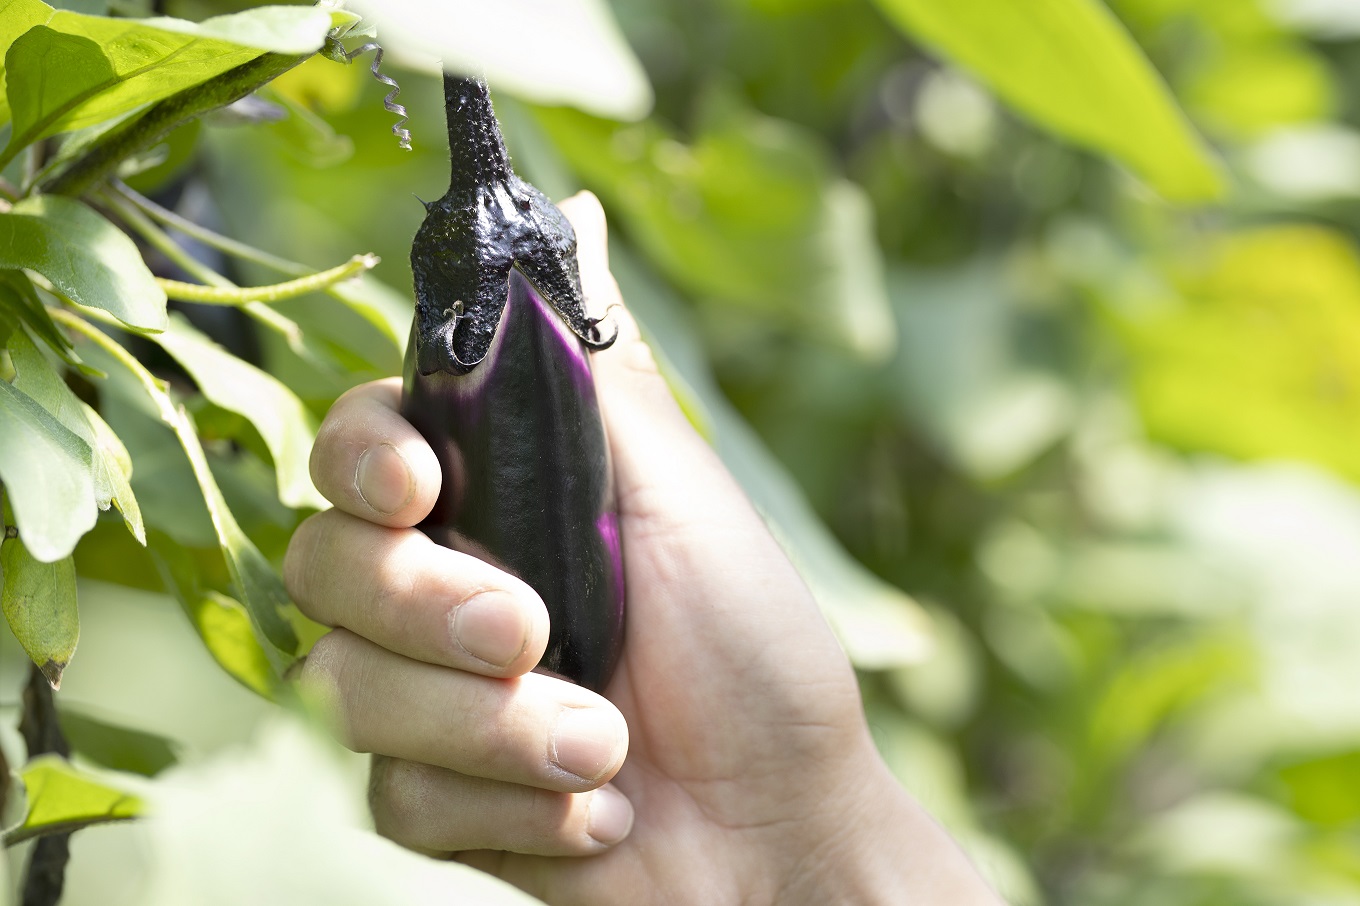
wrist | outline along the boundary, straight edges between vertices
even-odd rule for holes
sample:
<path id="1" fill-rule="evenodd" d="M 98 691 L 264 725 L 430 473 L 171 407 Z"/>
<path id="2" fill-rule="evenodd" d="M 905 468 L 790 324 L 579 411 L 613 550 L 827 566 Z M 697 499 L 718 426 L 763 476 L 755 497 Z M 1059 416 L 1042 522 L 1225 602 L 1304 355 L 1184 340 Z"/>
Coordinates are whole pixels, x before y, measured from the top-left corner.
<path id="1" fill-rule="evenodd" d="M 925 906 L 1002 906 L 1002 899 L 987 885 L 952 838 L 893 777 L 875 751 L 870 751 L 846 782 L 842 808 L 828 807 L 820 818 L 798 863 L 786 866 L 783 876 L 776 884 L 770 902 L 782 905 L 840 903 L 870 906 L 909 903 Z"/>

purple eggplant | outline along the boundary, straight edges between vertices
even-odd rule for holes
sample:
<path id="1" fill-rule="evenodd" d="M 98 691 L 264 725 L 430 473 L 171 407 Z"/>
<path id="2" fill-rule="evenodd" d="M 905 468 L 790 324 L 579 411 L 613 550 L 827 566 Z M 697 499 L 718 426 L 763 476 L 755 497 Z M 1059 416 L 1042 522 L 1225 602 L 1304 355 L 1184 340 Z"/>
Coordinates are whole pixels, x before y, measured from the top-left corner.
<path id="1" fill-rule="evenodd" d="M 546 601 L 551 627 L 547 652 L 537 668 L 598 690 L 609 681 L 622 644 L 624 590 L 622 554 L 611 467 L 588 354 L 614 341 L 601 333 L 598 320 L 587 317 L 576 258 L 576 237 L 568 221 L 543 194 L 514 175 L 484 81 L 444 75 L 452 175 L 448 194 L 431 204 L 411 246 L 416 308 L 404 371 L 403 414 L 431 444 L 442 466 L 443 484 L 438 502 L 420 528 L 439 544 L 477 556 L 525 580 Z"/>

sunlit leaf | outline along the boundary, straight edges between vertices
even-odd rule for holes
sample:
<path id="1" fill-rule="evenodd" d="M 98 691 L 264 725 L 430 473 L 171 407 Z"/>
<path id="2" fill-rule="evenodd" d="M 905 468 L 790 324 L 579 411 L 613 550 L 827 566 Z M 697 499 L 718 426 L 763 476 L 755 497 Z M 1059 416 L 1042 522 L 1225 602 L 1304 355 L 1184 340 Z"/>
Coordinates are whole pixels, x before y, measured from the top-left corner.
<path id="1" fill-rule="evenodd" d="M 1353 480 L 1360 480 L 1360 335 L 1360 260 L 1352 243 L 1339 233 L 1313 226 L 1280 226 L 1226 235 L 1195 249 L 1169 269 L 1168 298 L 1125 299 L 1119 315 L 1134 358 L 1133 380 L 1139 408 L 1152 438 L 1182 449 L 1211 451 L 1242 459 L 1302 459 L 1323 465 Z"/>
<path id="2" fill-rule="evenodd" d="M 291 507 L 327 508 L 328 504 L 311 482 L 308 461 L 316 433 L 315 419 L 293 392 L 274 377 L 231 354 L 190 325 L 186 319 L 176 316 L 171 318 L 167 330 L 154 338 L 191 376 L 208 399 L 219 406 L 248 418 L 265 441 L 275 465 L 279 499 Z"/>
<path id="3" fill-rule="evenodd" d="M 7 52 L 15 40 L 31 28 L 47 22 L 56 10 L 39 0 L 0 0 L 0 127 L 10 121 L 10 111 L 6 95 L 6 75 L 4 61 Z"/>
<path id="4" fill-rule="evenodd" d="M 62 674 L 74 654 L 79 635 L 79 625 L 74 562 L 70 555 L 49 563 L 38 561 L 31 556 L 19 537 L 6 537 L 0 544 L 0 570 L 3 574 L 3 586 L 0 590 L 0 606 L 14 635 L 54 688 L 60 687 Z"/>
<path id="5" fill-rule="evenodd" d="M 143 812 L 143 803 L 137 796 L 109 785 L 104 780 L 77 769 L 58 756 L 43 756 L 30 762 L 20 774 L 27 792 L 29 810 L 24 822 L 4 835 L 6 846 L 46 834 L 71 831 L 92 825 L 135 818 Z"/>
<path id="6" fill-rule="evenodd" d="M 1302 45 L 1284 41 L 1250 43 L 1228 49 L 1197 72 L 1186 86 L 1186 104 L 1206 126 L 1234 136 L 1258 135 L 1273 127 L 1306 123 L 1323 119 L 1331 112 L 1334 92 L 1327 60 Z"/>
<path id="7" fill-rule="evenodd" d="M 104 309 L 129 326 L 153 332 L 166 328 L 166 297 L 142 260 L 139 250 L 128 236 L 81 202 L 66 198 L 40 195 L 21 200 L 8 212 L 0 213 L 0 268 L 28 268 L 45 276 L 59 291 L 81 305 Z"/>
<path id="8" fill-rule="evenodd" d="M 58 713 L 61 730 L 76 754 L 106 768 L 153 776 L 177 762 L 176 746 L 166 737 L 111 723 L 75 709 L 64 702 Z"/>
<path id="9" fill-rule="evenodd" d="M 28 552 L 40 562 L 55 562 L 70 554 L 79 538 L 94 525 L 98 510 L 95 500 L 90 447 L 26 394 L 21 393 L 5 381 L 0 381 L 0 477 Z"/>
<path id="10" fill-rule="evenodd" d="M 510 0 L 487 4 L 471 0 L 361 0 L 350 5 L 376 23 L 384 39 L 405 63 L 437 73 L 441 62 L 453 70 L 484 75 L 494 85 L 540 103 L 569 104 L 603 116 L 631 120 L 646 115 L 654 97 L 645 72 L 620 33 L 605 0 L 558 0 L 552 3 Z"/>
<path id="11" fill-rule="evenodd" d="M 971 72 L 1025 116 L 1073 141 L 1116 157 L 1170 200 L 1201 201 L 1217 197 L 1223 188 L 1217 162 L 1187 122 L 1161 78 L 1120 23 L 1099 0 L 1050 0 L 1018 4 L 1005 0 L 875 0 L 886 16 L 906 33 Z"/>
<path id="12" fill-rule="evenodd" d="M 267 7 L 207 20 L 200 24 L 168 18 L 141 20 L 82 15 L 61 10 L 14 41 L 6 56 L 9 104 L 13 115 L 13 130 L 6 156 L 47 135 L 92 125 L 163 99 L 212 78 L 266 53 L 305 54 L 319 49 L 332 20 L 324 10 L 304 7 Z"/>
<path id="13" fill-rule="evenodd" d="M 123 516 L 127 528 L 140 543 L 145 544 L 146 539 L 144 521 L 137 501 L 130 484 L 133 466 L 130 456 L 120 440 L 99 414 L 92 408 L 82 402 L 82 410 L 94 433 L 93 449 L 95 458 L 97 482 L 101 478 L 108 483 L 111 499 Z"/>

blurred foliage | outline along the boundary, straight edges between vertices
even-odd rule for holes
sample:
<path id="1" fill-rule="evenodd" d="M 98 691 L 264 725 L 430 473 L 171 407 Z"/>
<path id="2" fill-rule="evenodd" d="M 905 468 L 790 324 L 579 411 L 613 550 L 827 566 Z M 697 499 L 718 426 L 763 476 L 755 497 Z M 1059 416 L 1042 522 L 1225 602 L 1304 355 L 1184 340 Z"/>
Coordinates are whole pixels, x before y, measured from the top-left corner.
<path id="1" fill-rule="evenodd" d="M 1287 0 L 1117 0 L 1045 4 L 1099 30 L 1081 57 L 1060 50 L 1090 35 L 1053 33 L 1050 54 L 1022 62 L 1041 17 L 1001 30 L 1000 3 L 930 4 L 891 0 L 630 0 L 613 11 L 656 96 L 646 118 L 622 123 L 498 90 L 495 98 L 518 170 L 555 197 L 590 187 L 611 214 L 615 267 L 685 405 L 778 527 L 833 587 L 818 594 L 860 665 L 869 723 L 894 773 L 956 834 L 1011 902 L 1061 906 L 1360 903 L 1360 370 L 1360 110 L 1344 89 L 1360 76 L 1360 20 L 1348 4 Z M 126 746 L 126 770 L 249 736 L 261 713 L 207 658 L 255 693 L 274 694 L 275 670 L 233 582 L 232 554 L 199 490 L 207 476 L 261 557 L 277 565 L 300 514 L 277 500 L 287 438 L 227 392 L 195 393 L 194 366 L 128 341 L 187 405 L 177 428 L 126 373 L 106 383 L 66 368 L 67 380 L 127 448 L 149 548 L 105 513 L 77 545 L 82 640 L 63 691 L 172 748 Z M 275 306 L 309 338 L 305 346 L 232 313 L 184 307 L 198 332 L 277 379 L 315 419 L 346 388 L 398 368 L 410 236 L 447 179 L 438 81 L 397 67 L 415 150 L 401 153 L 367 67 L 313 59 L 262 92 L 286 117 L 251 127 L 218 116 L 173 134 L 133 186 L 194 222 L 317 269 L 366 251 L 383 257 L 362 305 L 313 296 Z M 138 902 L 107 892 L 130 842 L 112 827 L 78 834 L 70 902 Z M 207 831 L 192 822 L 193 776 L 167 790 L 166 820 L 147 832 L 162 842 Z M 240 285 L 274 282 L 278 272 L 178 238 Z M 311 744 L 275 738 L 240 771 L 266 776 Z M 168 11 L 195 20 L 250 4 L 183 0 Z M 0 296 L 37 333 L 26 292 L 0 273 Z M 0 395 L 0 419 L 39 432 L 44 418 Z M 158 688 L 151 678 L 161 660 L 184 677 L 185 689 Z M 318 631 L 287 608 L 277 614 L 306 644 Z M 195 454 L 173 441 L 188 423 L 202 444 Z M 238 790 L 227 766 L 202 789 Z M 1209 197 L 1219 176 L 1224 194 L 1193 208 L 1166 199 Z M 143 249 L 158 274 L 175 264 Z M 209 650 L 182 651 L 197 631 Z"/>

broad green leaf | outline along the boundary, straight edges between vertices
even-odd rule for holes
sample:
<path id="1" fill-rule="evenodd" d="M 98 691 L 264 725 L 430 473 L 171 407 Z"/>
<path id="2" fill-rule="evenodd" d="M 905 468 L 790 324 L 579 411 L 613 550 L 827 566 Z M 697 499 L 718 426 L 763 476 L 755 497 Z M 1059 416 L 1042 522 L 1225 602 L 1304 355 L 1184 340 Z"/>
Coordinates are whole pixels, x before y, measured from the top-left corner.
<path id="1" fill-rule="evenodd" d="M 1099 0 L 1036 0 L 1022 4 L 1001 0 L 875 0 L 886 16 L 904 32 L 973 73 L 1009 104 L 1040 125 L 1068 139 L 1118 159 L 1169 200 L 1191 202 L 1210 200 L 1222 194 L 1222 179 L 1217 161 L 1193 130 L 1157 72 L 1121 24 Z"/>
<path id="2" fill-rule="evenodd" d="M 1354 244 L 1341 233 L 1314 226 L 1284 225 L 1226 235 L 1192 251 L 1166 268 L 1171 285 L 1163 298 L 1126 299 L 1118 317 L 1133 356 L 1133 381 L 1138 406 L 1152 438 L 1180 449 L 1210 451 L 1246 460 L 1289 459 L 1312 461 L 1354 481 L 1360 480 L 1360 336 L 1360 257 Z"/>
<path id="3" fill-rule="evenodd" d="M 20 331 L 11 336 L 8 347 L 16 374 L 13 385 L 41 405 L 69 430 L 81 438 L 90 448 L 96 502 L 101 510 L 116 503 L 134 537 L 144 543 L 145 536 L 139 509 L 129 483 L 132 465 L 125 448 L 96 412 L 73 393 L 60 375 L 25 334 Z"/>
<path id="4" fill-rule="evenodd" d="M 6 537 L 0 544 L 0 570 L 3 574 L 3 587 L 0 591 L 0 605 L 11 630 L 54 689 L 60 686 L 62 674 L 74 654 L 79 635 L 79 626 L 74 561 L 70 556 L 48 563 L 35 560 L 18 537 Z"/>
<path id="5" fill-rule="evenodd" d="M 61 11 L 16 39 L 6 55 L 7 92 L 13 119 L 13 131 L 5 157 L 49 134 L 94 125 L 200 84 L 265 53 L 304 54 L 319 50 L 332 20 L 324 10 L 304 7 L 265 7 L 195 23 L 165 18 L 138 20 L 83 15 Z"/>
<path id="6" fill-rule="evenodd" d="M 63 294 L 81 305 L 103 309 L 133 328 L 150 331 L 164 330 L 166 323 L 166 299 L 130 237 L 80 201 L 54 196 L 34 196 L 18 202 L 8 213 L 0 213 L 0 268 L 27 268 L 42 274 Z"/>
<path id="7" fill-rule="evenodd" d="M 373 22 L 402 62 L 437 74 L 442 62 L 457 71 L 483 73 L 491 84 L 540 103 L 572 105 L 602 116 L 630 120 L 642 118 L 652 106 L 653 94 L 642 66 L 624 39 L 605 0 L 556 0 L 550 4 L 524 0 L 501 0 L 493 5 L 472 0 L 363 0 L 349 4 Z"/>
<path id="8" fill-rule="evenodd" d="M 841 346 L 867 359 L 881 359 L 892 350 L 894 334 L 870 203 L 857 185 L 832 177 L 826 150 L 816 138 L 788 122 L 763 117 L 717 98 L 704 129 L 692 145 L 684 145 L 657 121 L 625 126 L 559 108 L 538 110 L 537 118 L 572 168 L 595 190 L 664 275 L 724 320 L 739 312 L 764 323 L 795 328 L 820 341 Z"/>
<path id="9" fill-rule="evenodd" d="M 114 724 L 74 709 L 64 701 L 58 713 L 61 730 L 76 754 L 106 768 L 140 774 L 146 776 L 154 776 L 178 761 L 175 744 L 163 736 Z"/>
<path id="10" fill-rule="evenodd" d="M 633 311 L 648 329 L 648 337 L 698 398 L 712 425 L 714 447 L 760 511 L 809 586 L 854 665 L 866 669 L 884 669 L 921 661 L 932 643 L 929 619 L 918 603 L 906 593 L 878 578 L 846 552 L 817 516 L 797 485 L 714 384 L 693 328 L 685 322 L 680 305 L 621 247 L 614 243 L 610 249 L 611 267 Z"/>
<path id="11" fill-rule="evenodd" d="M 15 40 L 31 28 L 47 22 L 56 11 L 52 7 L 38 0 L 0 0 L 0 127 L 10 121 L 10 111 L 6 96 L 6 75 L 4 65 L 4 57 Z"/>
<path id="12" fill-rule="evenodd" d="M 179 601 L 209 652 L 223 670 L 247 688 L 266 699 L 274 699 L 279 683 L 279 676 L 255 635 L 246 609 L 237 601 L 225 595 L 202 587 L 193 561 L 184 549 L 162 538 L 155 546 L 157 564 L 165 584 Z"/>
<path id="13" fill-rule="evenodd" d="M 55 756 L 42 756 L 30 762 L 22 771 L 20 775 L 26 789 L 29 809 L 24 822 L 4 835 L 4 842 L 7 846 L 38 836 L 75 830 L 96 824 L 133 819 L 143 813 L 143 801 L 129 792 L 110 786 L 104 781 L 74 767 L 62 758 Z"/>
<path id="14" fill-rule="evenodd" d="M 56 327 L 28 277 L 21 271 L 14 269 L 0 270 L 0 310 L 8 308 L 41 339 L 68 363 L 78 367 L 80 363 L 73 357 L 71 343 L 62 332 Z"/>
<path id="15" fill-rule="evenodd" d="M 410 331 L 411 303 L 407 297 L 367 273 L 362 279 L 349 281 L 329 287 L 326 292 L 352 309 L 381 331 L 384 337 L 389 340 L 399 353 L 404 353 Z"/>
<path id="16" fill-rule="evenodd" d="M 290 602 L 281 580 L 269 562 L 240 527 L 214 478 L 192 420 L 185 409 L 174 401 L 164 386 L 138 362 L 124 352 L 116 355 L 104 346 L 90 346 L 85 355 L 105 368 L 115 392 L 125 396 L 135 393 L 130 385 L 134 383 L 150 400 L 157 417 L 172 429 L 189 461 L 212 523 L 215 536 L 234 584 L 261 635 L 286 656 L 294 654 L 299 646 L 296 634 L 281 612 Z"/>
<path id="17" fill-rule="evenodd" d="M 279 499 L 291 507 L 327 508 L 328 504 L 311 483 L 308 460 L 316 434 L 315 419 L 293 392 L 269 374 L 234 356 L 197 330 L 185 318 L 171 317 L 166 331 L 154 338 L 189 373 L 205 396 L 216 405 L 249 419 L 265 441 L 275 465 Z"/>
<path id="18" fill-rule="evenodd" d="M 58 561 L 70 554 L 79 538 L 93 526 L 98 512 L 91 469 L 92 455 L 90 447 L 35 401 L 6 382 L 0 380 L 0 476 L 28 552 L 40 562 Z"/>

